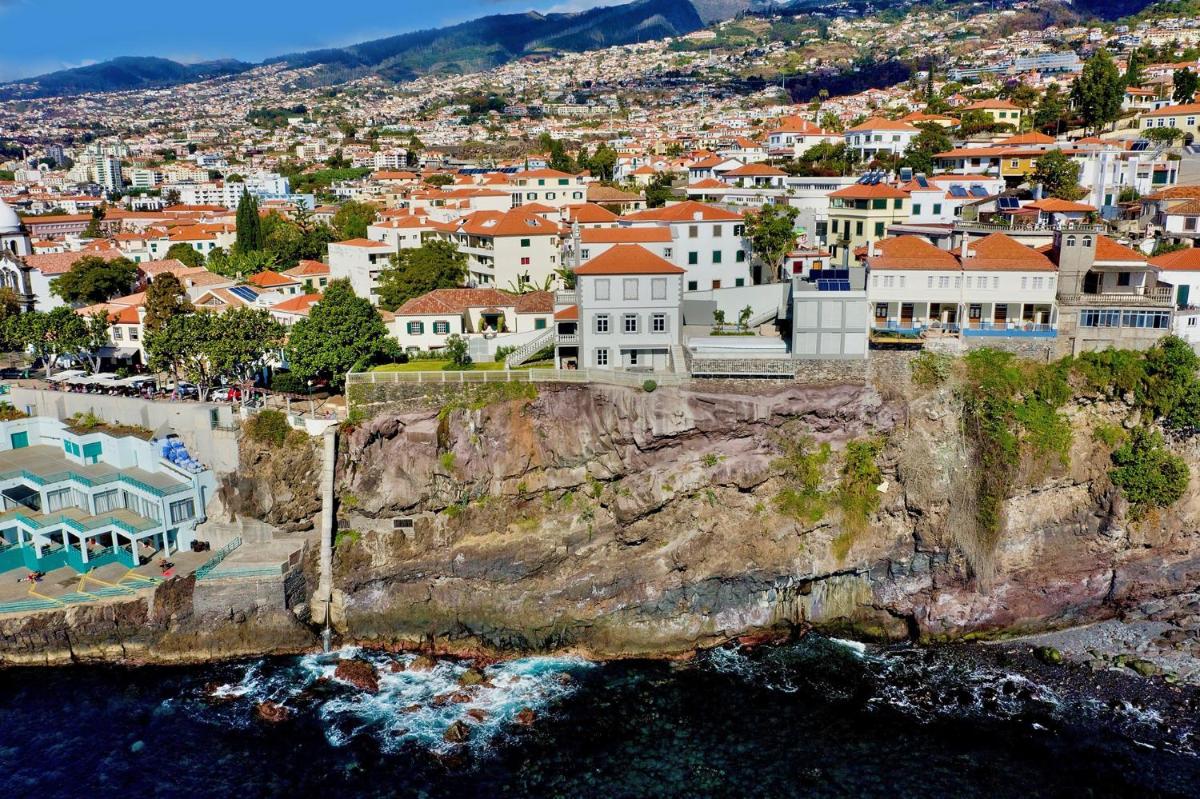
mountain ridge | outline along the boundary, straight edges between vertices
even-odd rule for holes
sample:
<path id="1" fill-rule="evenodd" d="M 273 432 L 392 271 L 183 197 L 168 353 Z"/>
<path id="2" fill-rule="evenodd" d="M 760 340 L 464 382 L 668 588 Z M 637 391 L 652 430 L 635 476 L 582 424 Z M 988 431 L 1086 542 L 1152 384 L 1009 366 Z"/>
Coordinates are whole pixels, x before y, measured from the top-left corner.
<path id="1" fill-rule="evenodd" d="M 567 13 L 531 12 L 490 15 L 454 25 L 408 32 L 338 48 L 328 48 L 278 55 L 254 64 L 230 59 L 189 65 L 163 58 L 126 56 L 95 64 L 0 84 L 0 101 L 176 86 L 220 76 L 235 75 L 260 66 L 282 65 L 292 69 L 319 67 L 335 81 L 373 73 L 397 82 L 430 74 L 471 72 L 494 67 L 538 51 L 581 51 L 685 34 L 702 28 L 711 21 L 747 8 L 750 0 L 635 0 L 631 2 Z"/>

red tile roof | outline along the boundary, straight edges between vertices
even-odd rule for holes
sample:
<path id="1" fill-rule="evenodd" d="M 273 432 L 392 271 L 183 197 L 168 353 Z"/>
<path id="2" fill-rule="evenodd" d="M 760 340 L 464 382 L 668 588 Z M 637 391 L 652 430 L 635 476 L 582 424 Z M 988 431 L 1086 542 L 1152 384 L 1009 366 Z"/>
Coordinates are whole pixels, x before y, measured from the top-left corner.
<path id="1" fill-rule="evenodd" d="M 1046 255 L 1023 244 L 1003 233 L 995 233 L 968 244 L 968 256 L 963 262 L 963 268 L 967 270 L 988 271 L 1056 271 L 1056 266 Z"/>
<path id="2" fill-rule="evenodd" d="M 920 133 L 919 129 L 905 122 L 897 120 L 891 120 L 880 117 L 873 117 L 858 125 L 847 130 L 846 133 L 851 133 L 880 130 L 900 131 L 905 132 Z"/>
<path id="3" fill-rule="evenodd" d="M 854 184 L 829 194 L 830 198 L 855 199 L 898 199 L 910 197 L 907 192 L 892 186 L 880 183 L 872 185 L 868 184 Z"/>
<path id="4" fill-rule="evenodd" d="M 670 228 L 666 226 L 644 226 L 640 227 L 596 228 L 585 228 L 580 230 L 580 241 L 584 244 L 625 243 L 647 243 L 672 242 L 672 237 Z"/>
<path id="5" fill-rule="evenodd" d="M 685 270 L 636 244 L 617 244 L 575 270 L 577 275 L 591 276 L 600 275 L 644 274 L 683 274 Z"/>
<path id="6" fill-rule="evenodd" d="M 696 221 L 698 216 L 698 221 L 712 222 L 721 221 L 743 221 L 743 215 L 709 205 L 690 200 L 661 207 L 624 215 L 621 219 L 632 221 L 648 221 L 681 222 Z"/>
<path id="7" fill-rule="evenodd" d="M 1193 247 L 1150 258 L 1149 263 L 1165 271 L 1200 271 L 1200 248 Z"/>
<path id="8" fill-rule="evenodd" d="M 270 288 L 282 286 L 296 285 L 298 281 L 293 278 L 284 275 L 270 270 L 266 270 L 250 276 L 246 281 L 261 288 Z"/>
<path id="9" fill-rule="evenodd" d="M 579 319 L 579 310 L 577 305 L 571 305 L 555 313 L 554 317 L 556 321 L 574 321 Z"/>
<path id="10" fill-rule="evenodd" d="M 1115 241 L 1106 236 L 1098 236 L 1096 244 L 1096 262 L 1146 262 L 1147 258 L 1144 253 Z"/>
<path id="11" fill-rule="evenodd" d="M 882 240 L 875 244 L 876 255 L 865 260 L 870 269 L 939 270 L 958 270 L 960 266 L 958 259 L 952 254 L 933 245 L 922 237 L 906 235 Z"/>

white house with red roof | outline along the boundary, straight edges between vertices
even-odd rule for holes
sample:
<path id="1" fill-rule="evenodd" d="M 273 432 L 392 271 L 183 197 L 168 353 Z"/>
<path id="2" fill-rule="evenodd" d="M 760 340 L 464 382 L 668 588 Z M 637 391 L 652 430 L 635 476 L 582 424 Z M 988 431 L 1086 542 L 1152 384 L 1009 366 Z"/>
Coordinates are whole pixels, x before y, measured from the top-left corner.
<path id="1" fill-rule="evenodd" d="M 847 147 L 857 150 L 862 160 L 868 160 L 880 153 L 894 154 L 901 157 L 920 133 L 920 129 L 908 123 L 879 117 L 873 117 L 845 131 L 842 135 Z"/>
<path id="2" fill-rule="evenodd" d="M 554 309 L 557 329 L 556 360 L 564 369 L 569 367 L 647 371 L 665 371 L 684 368 L 681 360 L 682 295 L 685 270 L 637 244 L 616 244 L 575 271 L 576 287 L 573 293 L 561 292 Z"/>
<path id="3" fill-rule="evenodd" d="M 352 239 L 328 244 L 329 279 L 348 279 L 354 292 L 358 296 L 367 298 L 374 304 L 378 304 L 378 278 L 380 273 L 390 266 L 390 258 L 396 250 L 387 243 L 365 239 Z"/>
<path id="4" fill-rule="evenodd" d="M 569 238 L 564 249 L 564 258 L 568 266 L 573 268 L 580 266 L 601 255 L 612 247 L 621 244 L 637 244 L 665 259 L 672 260 L 674 256 L 674 241 L 670 226 L 654 226 L 591 228 L 581 228 L 578 232 L 578 237 L 573 236 Z"/>
<path id="5" fill-rule="evenodd" d="M 813 146 L 824 143 L 834 144 L 841 141 L 841 135 L 823 129 L 814 123 L 800 117 L 793 116 L 782 119 L 778 126 L 767 134 L 767 148 L 770 155 L 776 157 L 798 157 Z"/>
<path id="6" fill-rule="evenodd" d="M 974 240 L 965 237 L 958 252 L 943 251 L 920 236 L 900 236 L 871 243 L 864 261 L 867 268 L 867 295 L 872 314 L 872 326 L 877 329 L 904 330 L 942 329 L 962 332 L 966 335 L 1052 335 L 1056 325 L 1057 270 L 1053 262 L 1043 253 L 1022 244 L 1001 232 Z"/>
<path id="7" fill-rule="evenodd" d="M 494 336 L 498 344 L 505 340 L 505 334 L 520 334 L 513 341 L 522 343 L 533 334 L 548 330 L 552 323 L 554 306 L 553 295 L 547 291 L 536 291 L 518 295 L 491 288 L 454 288 L 435 290 L 409 300 L 394 311 L 394 320 L 390 325 L 393 335 L 405 351 L 442 349 L 450 335 L 469 337 L 476 335 Z"/>
<path id="8" fill-rule="evenodd" d="M 593 180 L 582 174 L 577 175 L 546 168 L 518 172 L 509 177 L 509 190 L 512 208 L 533 202 L 558 208 L 565 205 L 582 203 L 586 201 L 587 184 Z"/>
<path id="9" fill-rule="evenodd" d="M 437 223 L 430 237 L 452 242 L 467 256 L 468 280 L 481 287 L 490 286 L 506 289 L 516 289 L 522 286 L 542 287 L 559 281 L 557 271 L 561 265 L 562 226 L 556 221 L 546 218 L 545 212 L 553 210 L 535 205 L 514 208 L 505 212 L 483 211 L 472 213 L 449 223 Z"/>
<path id="10" fill-rule="evenodd" d="M 1200 248 L 1190 247 L 1150 258 L 1149 263 L 1158 270 L 1159 285 L 1170 285 L 1175 308 L 1171 331 L 1195 346 L 1200 344 Z"/>
<path id="11" fill-rule="evenodd" d="M 620 220 L 622 227 L 668 227 L 673 241 L 670 260 L 687 271 L 684 290 L 693 291 L 747 285 L 757 282 L 752 271 L 749 247 L 744 239 L 745 224 L 743 215 L 725 209 L 689 200 L 622 216 Z"/>

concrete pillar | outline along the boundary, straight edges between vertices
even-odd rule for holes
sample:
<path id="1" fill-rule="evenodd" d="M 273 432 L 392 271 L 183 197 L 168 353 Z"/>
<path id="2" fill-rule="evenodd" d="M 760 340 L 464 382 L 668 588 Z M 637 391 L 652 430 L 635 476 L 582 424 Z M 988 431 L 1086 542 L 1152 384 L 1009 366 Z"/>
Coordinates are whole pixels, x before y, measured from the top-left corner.
<path id="1" fill-rule="evenodd" d="M 319 579 L 316 593 L 311 603 L 313 622 L 319 624 L 333 621 L 335 600 L 332 573 L 332 548 L 334 529 L 334 480 L 336 464 L 336 427 L 330 426 L 323 435 L 323 454 L 320 486 L 322 505 L 318 530 L 320 535 L 319 566 Z"/>

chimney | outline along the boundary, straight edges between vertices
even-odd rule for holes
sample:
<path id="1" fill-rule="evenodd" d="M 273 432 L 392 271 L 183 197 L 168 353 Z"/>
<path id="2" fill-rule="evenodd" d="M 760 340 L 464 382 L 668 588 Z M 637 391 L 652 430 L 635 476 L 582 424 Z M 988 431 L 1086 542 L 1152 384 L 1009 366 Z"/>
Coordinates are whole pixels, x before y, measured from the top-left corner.
<path id="1" fill-rule="evenodd" d="M 969 234 L 964 230 L 961 245 L 960 258 L 964 260 L 968 258 L 969 246 Z"/>

